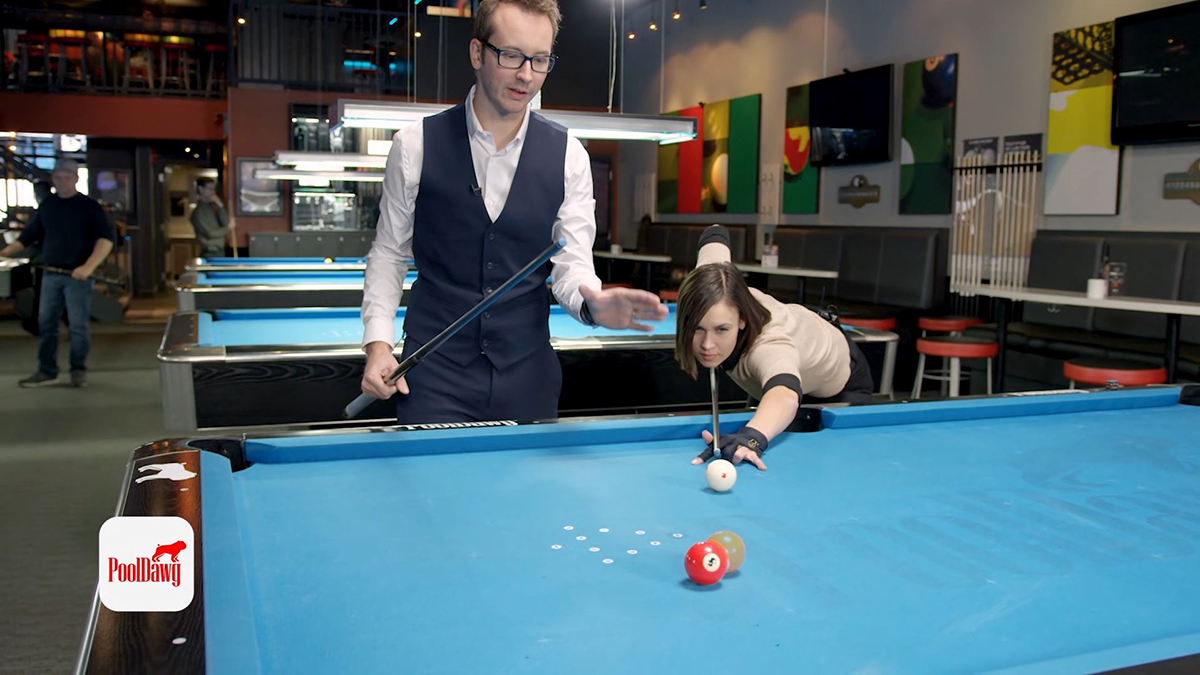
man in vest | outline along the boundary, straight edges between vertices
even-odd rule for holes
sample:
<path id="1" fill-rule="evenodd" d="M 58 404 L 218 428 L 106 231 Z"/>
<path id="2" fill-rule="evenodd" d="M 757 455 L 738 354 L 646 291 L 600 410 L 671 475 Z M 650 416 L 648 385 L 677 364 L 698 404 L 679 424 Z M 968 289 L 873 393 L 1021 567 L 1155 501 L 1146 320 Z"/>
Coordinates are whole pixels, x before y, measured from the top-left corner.
<path id="1" fill-rule="evenodd" d="M 403 423 L 556 418 L 562 371 L 548 340 L 550 293 L 544 281 L 550 276 L 554 295 L 565 310 L 584 324 L 650 330 L 643 320 L 665 320 L 668 311 L 651 292 L 628 289 L 602 289 L 593 267 L 592 248 L 596 231 L 590 162 L 582 143 L 528 108 L 556 63 L 552 50 L 560 19 L 557 0 L 481 0 L 469 51 L 477 81 L 464 103 L 396 133 L 388 158 L 377 234 L 368 259 L 362 312 L 367 360 L 361 390 L 383 400 L 397 393 L 397 418 Z M 412 354 L 517 272 L 561 235 L 568 245 L 393 385 L 384 381 L 399 364 L 393 353 L 394 320 L 410 258 L 421 271 L 408 296 L 402 359 Z"/>

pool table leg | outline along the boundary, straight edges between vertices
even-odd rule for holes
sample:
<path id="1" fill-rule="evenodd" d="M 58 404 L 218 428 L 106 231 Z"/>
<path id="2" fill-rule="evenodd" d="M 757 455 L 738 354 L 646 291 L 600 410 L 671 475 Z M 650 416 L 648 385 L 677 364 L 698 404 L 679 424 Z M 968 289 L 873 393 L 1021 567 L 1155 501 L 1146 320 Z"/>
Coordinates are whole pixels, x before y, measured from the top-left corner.
<path id="1" fill-rule="evenodd" d="M 1008 300 L 1001 298 L 994 298 L 994 307 L 998 352 L 996 358 L 996 388 L 995 393 L 1005 393 L 1006 355 Z"/>
<path id="2" fill-rule="evenodd" d="M 1166 376 L 1167 383 L 1175 383 L 1179 341 L 1180 335 L 1180 329 L 1181 315 L 1177 314 L 1168 314 L 1167 317 L 1165 346 L 1166 350 L 1165 360 Z"/>

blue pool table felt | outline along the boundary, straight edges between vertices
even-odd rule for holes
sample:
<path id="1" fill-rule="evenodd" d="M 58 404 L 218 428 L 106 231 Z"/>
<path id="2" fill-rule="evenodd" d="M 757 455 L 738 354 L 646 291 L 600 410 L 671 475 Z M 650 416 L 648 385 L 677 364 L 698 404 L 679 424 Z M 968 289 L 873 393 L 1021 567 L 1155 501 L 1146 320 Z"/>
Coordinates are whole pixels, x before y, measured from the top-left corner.
<path id="1" fill-rule="evenodd" d="M 225 257 L 217 258 L 202 259 L 203 263 L 211 265 L 227 265 L 231 266 L 246 265 L 270 265 L 293 264 L 324 264 L 326 259 L 318 257 L 252 257 L 240 258 Z M 366 258 L 334 258 L 333 262 L 339 264 L 365 264 Z"/>
<path id="2" fill-rule="evenodd" d="M 198 345 L 203 346 L 222 346 L 344 344 L 361 342 L 363 328 L 360 311 L 356 308 L 316 308 L 308 309 L 220 310 L 199 313 Z M 561 306 L 552 305 L 550 309 L 550 331 L 552 337 L 567 339 L 571 338 L 646 335 L 643 331 L 616 330 L 599 327 L 593 328 L 576 321 Z M 668 318 L 660 322 L 645 322 L 654 328 L 653 334 L 674 334 L 676 325 L 675 304 L 670 304 Z M 401 336 L 406 307 L 400 307 L 395 322 L 396 335 Z"/>
<path id="3" fill-rule="evenodd" d="M 233 474 L 219 455 L 204 459 L 206 562 L 208 587 L 210 665 L 260 658 L 264 672 L 762 672 L 921 673 L 1003 671 L 1038 673 L 1085 672 L 1200 652 L 1200 441 L 1200 408 L 1177 405 L 1178 389 L 1105 392 L 1108 410 L 1057 397 L 1031 397 L 1002 410 L 986 400 L 948 404 L 983 419 L 941 422 L 894 416 L 871 420 L 871 409 L 824 412 L 833 429 L 779 437 L 765 456 L 767 473 L 742 465 L 734 491 L 719 495 L 706 489 L 701 468 L 689 466 L 706 418 L 662 418 L 501 428 L 258 439 L 246 446 L 251 467 Z M 742 535 L 748 553 L 744 569 L 709 588 L 687 581 L 682 562 L 686 547 L 723 528 Z M 747 421 L 743 414 L 722 417 L 731 430 Z M 836 425 L 841 414 L 858 415 L 854 425 Z M 240 583 L 245 599 L 221 596 Z"/>

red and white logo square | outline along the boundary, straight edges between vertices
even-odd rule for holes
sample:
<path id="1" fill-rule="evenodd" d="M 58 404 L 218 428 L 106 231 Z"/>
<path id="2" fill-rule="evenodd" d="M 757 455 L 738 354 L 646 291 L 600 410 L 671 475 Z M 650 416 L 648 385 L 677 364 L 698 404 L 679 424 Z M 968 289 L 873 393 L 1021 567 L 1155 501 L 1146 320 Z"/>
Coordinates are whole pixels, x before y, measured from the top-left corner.
<path id="1" fill-rule="evenodd" d="M 194 593 L 195 548 L 193 528 L 184 518 L 172 517 L 114 517 L 105 522 L 99 533 L 99 596 L 103 605 L 112 611 L 133 612 L 156 611 L 181 611 L 191 603 Z"/>

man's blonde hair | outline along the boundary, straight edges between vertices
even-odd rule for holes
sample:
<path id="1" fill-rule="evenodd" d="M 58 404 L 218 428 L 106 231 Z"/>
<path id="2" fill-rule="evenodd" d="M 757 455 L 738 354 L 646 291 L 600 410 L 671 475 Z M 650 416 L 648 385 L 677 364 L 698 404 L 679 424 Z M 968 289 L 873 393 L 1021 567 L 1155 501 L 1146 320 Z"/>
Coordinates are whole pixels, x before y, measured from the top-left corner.
<path id="1" fill-rule="evenodd" d="M 493 23 L 493 15 L 500 5 L 506 4 L 513 5 L 526 12 L 545 16 L 551 21 L 553 28 L 553 40 L 556 40 L 561 20 L 561 14 L 557 0 L 481 0 L 474 18 L 474 33 L 473 37 L 482 41 L 489 41 L 494 28 Z"/>

